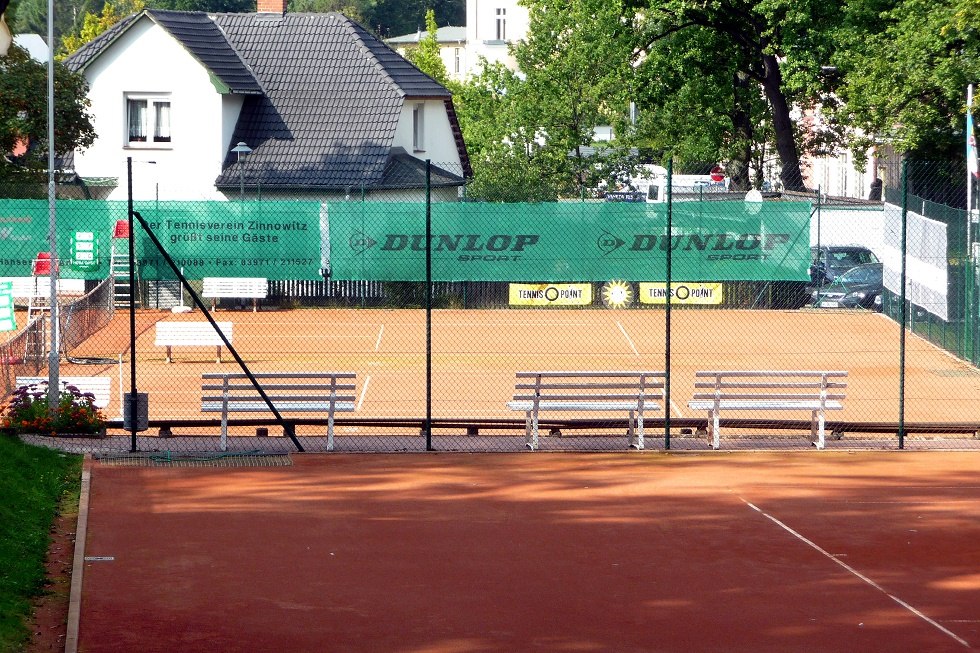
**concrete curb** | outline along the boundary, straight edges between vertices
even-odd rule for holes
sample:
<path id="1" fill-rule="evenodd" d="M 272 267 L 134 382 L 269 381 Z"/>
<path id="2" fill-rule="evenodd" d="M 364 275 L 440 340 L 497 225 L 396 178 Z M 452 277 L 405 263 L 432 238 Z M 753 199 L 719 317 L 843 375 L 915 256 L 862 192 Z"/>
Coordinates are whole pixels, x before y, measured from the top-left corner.
<path id="1" fill-rule="evenodd" d="M 83 576 L 89 500 L 91 481 L 91 469 L 94 462 L 90 453 L 84 457 L 81 482 L 78 518 L 76 527 L 75 546 L 72 568 L 68 616 L 65 646 L 65 653 L 76 653 L 78 649 L 78 640 Z"/>

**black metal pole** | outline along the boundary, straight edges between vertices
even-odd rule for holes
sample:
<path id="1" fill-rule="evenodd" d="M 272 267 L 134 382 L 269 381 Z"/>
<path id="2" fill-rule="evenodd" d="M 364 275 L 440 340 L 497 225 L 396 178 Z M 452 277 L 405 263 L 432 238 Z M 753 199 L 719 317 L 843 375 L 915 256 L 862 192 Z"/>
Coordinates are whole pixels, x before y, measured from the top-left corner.
<path id="1" fill-rule="evenodd" d="M 907 309 L 906 302 L 907 267 L 907 212 L 908 196 L 907 159 L 902 160 L 902 186 L 901 199 L 902 203 L 901 222 L 901 279 L 900 302 L 901 306 L 900 355 L 898 436 L 899 444 L 899 449 L 904 449 L 905 424 L 905 384 L 906 358 L 905 354 L 906 342 Z"/>
<path id="2" fill-rule="evenodd" d="M 667 240 L 666 263 L 666 280 L 665 339 L 665 395 L 664 402 L 665 420 L 664 424 L 665 434 L 665 449 L 669 451 L 671 443 L 671 413 L 670 409 L 671 391 L 671 311 L 672 251 L 672 158 L 667 161 L 667 176 L 666 193 L 667 209 L 666 232 Z"/>
<path id="3" fill-rule="evenodd" d="M 131 438 L 131 452 L 137 452 L 138 417 L 136 360 L 135 273 L 134 224 L 132 158 L 127 156 L 128 227 L 129 303 L 130 348 L 130 400 L 129 410 Z"/>
<path id="4" fill-rule="evenodd" d="M 425 295 L 426 317 L 426 411 L 425 426 L 426 450 L 432 452 L 432 326 L 431 322 L 432 316 L 432 271 L 431 248 L 431 161 L 426 159 L 426 192 L 425 196 L 426 214 L 425 232 L 426 236 L 426 291 Z"/>

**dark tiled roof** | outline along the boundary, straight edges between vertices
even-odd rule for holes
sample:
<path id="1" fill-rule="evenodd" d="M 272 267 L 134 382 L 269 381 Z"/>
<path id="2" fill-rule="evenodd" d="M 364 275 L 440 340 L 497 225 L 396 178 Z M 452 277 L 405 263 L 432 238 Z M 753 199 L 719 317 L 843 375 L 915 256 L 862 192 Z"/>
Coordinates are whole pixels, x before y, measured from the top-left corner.
<path id="1" fill-rule="evenodd" d="M 396 128 L 405 98 L 450 98 L 449 92 L 352 21 L 338 13 L 269 15 L 257 14 L 227 14 L 214 17 L 231 44 L 247 60 L 266 91 L 263 97 L 246 99 L 231 143 L 246 142 L 254 151 L 243 161 L 245 185 L 266 187 L 315 187 L 326 189 L 372 188 L 383 184 Z M 236 155 L 229 152 L 222 175 L 216 181 L 217 187 L 237 187 L 241 180 Z"/>
<path id="2" fill-rule="evenodd" d="M 258 94 L 263 91 L 245 64 L 225 39 L 216 24 L 205 13 L 152 10 L 147 11 L 127 17 L 81 48 L 66 60 L 66 64 L 75 71 L 80 71 L 142 16 L 146 16 L 168 31 L 193 56 L 210 72 L 223 88 L 218 88 L 219 92 Z"/>
<path id="3" fill-rule="evenodd" d="M 263 91 L 247 66 L 224 38 L 218 26 L 205 13 L 153 10 L 149 10 L 145 13 L 168 31 L 232 93 L 258 94 Z"/>
<path id="4" fill-rule="evenodd" d="M 410 99 L 440 99 L 451 108 L 451 93 L 356 23 L 338 13 L 304 14 L 213 14 L 150 10 L 143 12 L 162 26 L 233 92 L 250 93 L 253 88 L 262 92 L 246 96 L 230 143 L 244 142 L 252 149 L 239 166 L 237 154 L 228 152 L 216 184 L 219 188 L 238 188 L 242 177 L 249 188 L 313 188 L 340 190 L 420 186 L 415 182 L 399 185 L 418 175 L 409 175 L 402 159 L 413 158 L 391 149 L 404 102 Z M 125 19 L 68 59 L 75 70 L 82 69 L 139 16 Z M 468 160 L 460 138 L 456 144 L 468 175 Z M 439 181 L 459 183 L 462 178 L 447 172 Z"/>

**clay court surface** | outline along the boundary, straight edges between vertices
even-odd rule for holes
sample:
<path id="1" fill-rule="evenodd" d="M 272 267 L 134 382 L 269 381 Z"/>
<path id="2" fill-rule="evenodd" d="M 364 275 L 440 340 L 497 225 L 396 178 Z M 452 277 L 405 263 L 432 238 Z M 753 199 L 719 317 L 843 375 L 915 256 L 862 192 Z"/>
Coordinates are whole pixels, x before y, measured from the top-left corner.
<path id="1" fill-rule="evenodd" d="M 511 310 L 435 310 L 432 315 L 432 410 L 435 417 L 470 418 L 517 418 L 505 405 L 514 393 L 514 373 L 519 370 L 665 370 L 666 330 L 664 310 L 555 310 L 515 309 Z M 847 402 L 831 418 L 855 421 L 897 422 L 899 413 L 900 328 L 881 314 L 832 311 L 674 310 L 671 321 L 672 417 L 696 417 L 686 408 L 697 369 L 757 369 L 847 370 L 848 374 Z M 302 309 L 298 310 L 217 310 L 215 320 L 233 322 L 233 344 L 253 372 L 292 371 L 348 371 L 358 373 L 356 418 L 421 417 L 425 415 L 426 351 L 426 320 L 424 310 L 343 309 Z M 202 372 L 240 371 L 230 354 L 217 364 L 213 347 L 174 347 L 174 363 L 165 363 L 164 348 L 153 344 L 155 321 L 203 321 L 200 311 L 179 316 L 163 311 L 141 311 L 137 316 L 137 390 L 149 393 L 150 419 L 202 419 L 200 405 Z M 980 391 L 980 371 L 912 334 L 906 338 L 905 419 L 923 422 L 977 422 L 976 397 Z M 93 356 L 124 360 L 122 365 L 63 365 L 61 375 L 103 375 L 112 377 L 114 400 L 105 411 L 109 418 L 121 417 L 119 389 L 129 392 L 129 315 L 120 312 L 111 325 L 70 352 L 75 357 Z M 808 416 L 782 413 L 774 417 L 796 419 Z"/>
<path id="2" fill-rule="evenodd" d="M 461 653 L 508 651 L 779 651 L 958 651 L 980 649 L 980 454 L 929 452 L 667 454 L 626 452 L 579 454 L 293 454 L 290 466 L 232 467 L 121 466 L 89 461 L 91 475 L 78 642 L 80 651 L 333 651 Z"/>

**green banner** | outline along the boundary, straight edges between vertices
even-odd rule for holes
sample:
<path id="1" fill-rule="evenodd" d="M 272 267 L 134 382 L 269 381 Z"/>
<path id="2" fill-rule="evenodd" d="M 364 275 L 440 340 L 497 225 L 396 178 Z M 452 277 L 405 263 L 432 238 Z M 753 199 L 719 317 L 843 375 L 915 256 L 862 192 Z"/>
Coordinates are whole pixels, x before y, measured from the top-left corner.
<path id="1" fill-rule="evenodd" d="M 672 213 L 672 234 L 666 234 L 667 208 L 665 204 L 586 202 L 523 204 L 465 203 L 432 204 L 432 279 L 439 281 L 505 281 L 518 283 L 603 282 L 612 279 L 650 282 L 665 281 L 668 248 L 672 253 L 672 279 L 689 282 L 806 280 L 809 263 L 809 203 L 772 201 L 751 205 L 741 201 L 675 202 Z M 401 202 L 251 202 L 139 202 L 134 206 L 168 253 L 191 280 L 211 276 L 264 277 L 271 280 L 318 280 L 326 267 L 334 280 L 423 281 L 426 276 L 425 204 Z M 57 248 L 62 278 L 102 279 L 109 276 L 111 258 L 128 254 L 128 240 L 115 237 L 117 222 L 128 220 L 126 202 L 62 200 L 57 203 Z M 46 200 L 1 200 L 0 209 L 0 276 L 30 276 L 32 259 L 48 248 L 49 209 Z M 136 224 L 134 244 L 141 280 L 169 279 L 174 276 L 144 230 Z"/>
<path id="2" fill-rule="evenodd" d="M 260 276 L 272 279 L 320 280 L 319 270 L 325 265 L 325 247 L 321 242 L 321 204 L 316 202 L 137 202 L 134 208 L 148 223 L 150 229 L 189 278 L 198 279 L 207 276 Z M 58 272 L 62 278 L 102 279 L 109 276 L 112 255 L 128 255 L 128 240 L 116 237 L 116 222 L 128 220 L 127 203 L 83 200 L 59 200 L 56 205 L 57 250 L 61 265 Z M 32 262 L 39 252 L 48 250 L 49 207 L 46 200 L 1 200 L 0 207 L 0 276 L 30 276 Z M 143 228 L 136 221 L 134 246 L 141 280 L 151 280 L 175 277 Z M 91 234 L 90 257 L 79 258 L 78 233 Z"/>
<path id="3" fill-rule="evenodd" d="M 620 279 L 635 281 L 665 281 L 668 248 L 672 253 L 672 278 L 689 282 L 758 280 L 799 281 L 808 280 L 810 203 L 771 201 L 750 206 L 741 201 L 706 202 L 679 202 L 672 207 L 672 234 L 667 236 L 667 205 L 589 202 L 527 204 L 441 203 L 431 205 L 433 281 L 466 281 L 563 282 Z M 329 204 L 331 270 L 333 279 L 369 279 L 387 281 L 424 281 L 426 243 L 424 217 L 418 204 L 350 202 Z"/>

